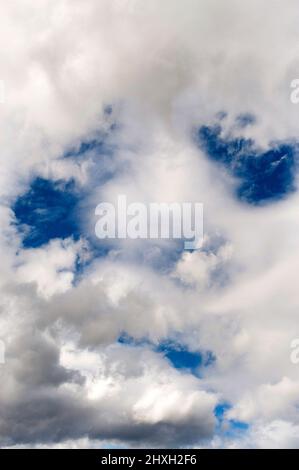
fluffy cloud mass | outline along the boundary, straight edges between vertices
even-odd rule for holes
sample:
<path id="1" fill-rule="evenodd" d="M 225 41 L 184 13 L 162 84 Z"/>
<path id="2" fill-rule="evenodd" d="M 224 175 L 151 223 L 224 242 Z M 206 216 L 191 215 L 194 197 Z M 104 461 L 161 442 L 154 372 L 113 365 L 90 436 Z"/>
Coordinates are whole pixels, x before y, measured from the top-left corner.
<path id="1" fill-rule="evenodd" d="M 0 105 L 1 144 L 0 191 L 0 338 L 5 347 L 5 362 L 0 364 L 0 446 L 5 447 L 153 447 L 299 447 L 299 367 L 290 360 L 292 340 L 299 336 L 299 303 L 297 275 L 299 268 L 298 107 L 290 101 L 291 81 L 299 75 L 298 25 L 299 15 L 297 0 L 250 1 L 188 0 L 88 0 L 12 0 L 1 5 L 0 32 L 0 79 L 4 81 L 5 99 Z M 119 194 L 125 194 L 129 202 L 201 202 L 204 208 L 204 241 L 200 251 L 186 252 L 178 240 L 97 240 L 94 233 L 96 205 L 103 201 L 115 202 Z"/>

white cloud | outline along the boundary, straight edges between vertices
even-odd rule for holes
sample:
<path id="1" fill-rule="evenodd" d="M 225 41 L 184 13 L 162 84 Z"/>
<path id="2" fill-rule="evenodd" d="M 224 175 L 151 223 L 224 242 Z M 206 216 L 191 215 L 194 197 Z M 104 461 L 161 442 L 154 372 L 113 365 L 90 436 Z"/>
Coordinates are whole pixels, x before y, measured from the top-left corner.
<path id="1" fill-rule="evenodd" d="M 1 79 L 5 81 L 6 102 L 0 104 L 1 146 L 0 193 L 0 240 L 1 260 L 0 275 L 1 335 L 7 342 L 7 361 L 1 372 L 5 379 L 0 395 L 0 435 L 3 445 L 88 445 L 84 440 L 89 428 L 89 443 L 113 441 L 127 445 L 140 439 L 145 445 L 174 442 L 178 445 L 212 438 L 214 427 L 213 408 L 219 399 L 231 402 L 230 417 L 251 422 L 250 440 L 224 441 L 227 446 L 298 446 L 297 369 L 290 361 L 290 341 L 298 335 L 298 194 L 262 209 L 244 205 L 233 198 L 234 181 L 196 149 L 191 139 L 192 126 L 210 122 L 218 111 L 228 112 L 226 133 L 233 127 L 233 119 L 241 112 L 251 112 L 257 116 L 257 123 L 243 133 L 265 147 L 274 139 L 289 139 L 297 136 L 298 108 L 290 103 L 290 81 L 298 75 L 298 6 L 296 0 L 266 2 L 255 0 L 250 2 L 205 0 L 126 1 L 40 0 L 38 9 L 35 2 L 16 0 L 3 4 L 0 25 L 1 52 Z M 23 249 L 10 207 L 14 199 L 28 188 L 30 180 L 38 175 L 52 179 L 75 178 L 84 189 L 82 235 L 90 235 L 94 229 L 94 209 L 101 200 L 112 200 L 122 192 L 134 201 L 196 201 L 204 203 L 206 240 L 204 252 L 181 255 L 176 264 L 171 257 L 176 244 L 115 242 L 113 254 L 92 262 L 81 274 L 76 272 L 76 259 L 87 254 L 84 242 L 54 240 L 42 247 Z M 217 362 L 203 371 L 203 380 L 174 370 L 165 359 L 143 347 L 137 349 L 112 345 L 123 331 L 138 339 L 147 337 L 155 343 L 178 332 L 191 349 L 213 350 Z M 60 159 L 64 152 L 95 136 L 96 131 L 103 132 L 114 149 L 113 160 L 92 150 L 84 161 Z M 99 186 L 98 178 L 106 164 L 113 177 Z M 115 106 L 112 119 L 102 112 L 107 103 Z M 117 121 L 118 129 L 109 134 L 109 119 Z M 209 445 L 224 445 L 215 437 Z M 71 351 L 65 350 L 70 341 L 74 345 Z M 34 419 L 30 433 L 26 424 Z M 42 411 L 36 416 L 36 405 Z"/>

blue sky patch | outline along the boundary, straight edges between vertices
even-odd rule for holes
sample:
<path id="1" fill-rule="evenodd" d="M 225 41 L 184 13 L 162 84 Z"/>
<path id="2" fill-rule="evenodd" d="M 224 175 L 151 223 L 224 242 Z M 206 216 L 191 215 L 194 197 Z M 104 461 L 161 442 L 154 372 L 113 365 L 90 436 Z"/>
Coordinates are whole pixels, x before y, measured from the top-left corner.
<path id="1" fill-rule="evenodd" d="M 162 354 L 171 363 L 174 368 L 179 369 L 186 370 L 196 375 L 199 375 L 199 367 L 207 367 L 213 363 L 216 359 L 212 352 L 208 351 L 192 351 L 185 345 L 173 340 L 166 340 L 161 342 L 157 345 L 153 344 L 145 338 L 139 339 L 135 339 L 126 333 L 123 333 L 118 339 L 119 343 L 131 346 L 149 346 L 156 352 Z"/>
<path id="2" fill-rule="evenodd" d="M 224 416 L 227 411 L 231 408 L 231 406 L 230 404 L 226 402 L 221 402 L 223 403 L 219 403 L 215 408 L 214 413 L 217 418 L 221 421 L 224 419 Z"/>
<path id="3" fill-rule="evenodd" d="M 19 229 L 23 234 L 23 246 L 27 248 L 33 247 L 34 248 L 45 244 L 55 238 L 59 238 L 63 239 L 72 236 L 76 239 L 79 237 L 79 229 L 74 212 L 78 202 L 78 197 L 73 182 L 53 181 L 41 178 L 36 178 L 32 182 L 28 191 L 16 200 L 13 209 L 16 219 L 16 223 Z"/>
<path id="4" fill-rule="evenodd" d="M 196 135 L 196 141 L 210 159 L 224 166 L 239 181 L 236 190 L 236 195 L 240 200 L 253 205 L 262 205 L 269 202 L 273 202 L 284 198 L 295 190 L 296 153 L 297 147 L 289 143 L 274 143 L 268 151 L 263 151 L 257 148 L 253 140 L 241 137 L 233 138 L 226 138 L 221 135 L 222 127 L 218 124 L 211 126 L 201 126 Z M 241 119 L 242 126 L 252 124 L 252 117 L 243 115 Z"/>
<path id="5" fill-rule="evenodd" d="M 229 403 L 223 402 L 217 405 L 214 410 L 214 414 L 217 419 L 218 423 L 217 427 L 218 433 L 223 435 L 227 437 L 232 437 L 240 433 L 246 432 L 249 428 L 249 424 L 243 421 L 231 420 L 226 419 L 225 415 L 227 411 L 233 407 Z M 223 426 L 224 424 L 225 422 L 225 426 Z"/>
<path id="6" fill-rule="evenodd" d="M 203 357 L 201 353 L 197 352 L 190 351 L 186 346 L 176 343 L 172 342 L 165 342 L 158 345 L 157 351 L 162 353 L 172 364 L 174 368 L 181 369 L 188 369 L 194 373 L 203 363 Z"/>

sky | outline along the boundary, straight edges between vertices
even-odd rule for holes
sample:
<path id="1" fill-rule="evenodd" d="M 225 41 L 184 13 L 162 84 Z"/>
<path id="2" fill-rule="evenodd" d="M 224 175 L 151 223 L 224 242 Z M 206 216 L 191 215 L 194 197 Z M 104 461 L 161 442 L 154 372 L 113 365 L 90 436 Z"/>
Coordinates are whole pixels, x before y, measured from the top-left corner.
<path id="1" fill-rule="evenodd" d="M 298 270 L 299 266 L 299 194 L 298 190 L 299 106 L 291 102 L 291 82 L 299 76 L 299 12 L 297 0 L 225 0 L 150 0 L 13 0 L 1 3 L 0 30 L 0 78 L 5 90 L 0 105 L 0 339 L 5 348 L 5 361 L 0 361 L 0 446 L 12 448 L 153 448 L 299 448 L 299 366 L 291 362 L 291 342 L 299 336 Z M 121 193 L 131 202 L 200 202 L 204 209 L 204 237 L 201 249 L 187 252 L 180 240 L 99 240 L 95 235 L 95 209 L 100 202 L 115 202 Z"/>

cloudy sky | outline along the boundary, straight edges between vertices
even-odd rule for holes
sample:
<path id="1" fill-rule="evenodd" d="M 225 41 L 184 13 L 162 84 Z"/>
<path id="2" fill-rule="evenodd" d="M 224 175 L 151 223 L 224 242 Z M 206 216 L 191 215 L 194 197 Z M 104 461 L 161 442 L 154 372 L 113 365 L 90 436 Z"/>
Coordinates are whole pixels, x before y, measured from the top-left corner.
<path id="1" fill-rule="evenodd" d="M 299 12 L 297 0 L 191 0 L 13 0 L 1 3 L 0 28 L 0 78 L 4 87 L 4 99 L 0 104 L 0 339 L 5 348 L 5 362 L 0 364 L 0 447 L 197 447 L 228 448 L 299 447 L 299 366 L 291 362 L 291 342 L 299 336 L 299 215 L 298 162 L 299 106 L 290 102 L 291 81 L 299 76 Z M 186 252 L 179 240 L 129 240 L 99 241 L 95 236 L 95 207 L 102 201 L 115 201 L 120 193 L 133 202 L 199 202 L 204 204 L 204 241 L 200 251 Z"/>

